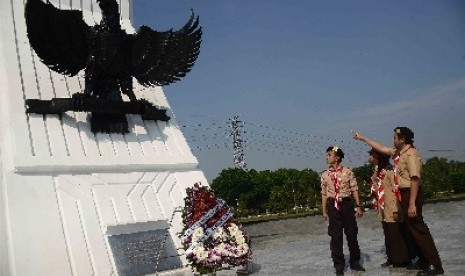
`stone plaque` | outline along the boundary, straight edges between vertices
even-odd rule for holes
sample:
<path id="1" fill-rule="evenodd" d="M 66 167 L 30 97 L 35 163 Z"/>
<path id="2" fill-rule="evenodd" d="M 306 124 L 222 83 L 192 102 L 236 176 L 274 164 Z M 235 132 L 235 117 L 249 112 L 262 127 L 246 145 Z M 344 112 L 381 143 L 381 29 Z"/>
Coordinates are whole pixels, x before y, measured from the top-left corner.
<path id="1" fill-rule="evenodd" d="M 181 267 L 182 264 L 167 229 L 158 229 L 154 230 L 108 236 L 109 242 L 113 252 L 117 269 L 120 276 L 133 276 L 151 274 L 161 271 Z"/>

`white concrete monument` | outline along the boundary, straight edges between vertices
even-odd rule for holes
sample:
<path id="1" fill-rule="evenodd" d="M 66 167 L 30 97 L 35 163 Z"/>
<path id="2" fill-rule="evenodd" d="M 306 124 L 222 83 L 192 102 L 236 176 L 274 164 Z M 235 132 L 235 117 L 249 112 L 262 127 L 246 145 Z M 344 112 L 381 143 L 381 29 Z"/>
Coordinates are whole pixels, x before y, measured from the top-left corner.
<path id="1" fill-rule="evenodd" d="M 198 169 L 198 162 L 185 140 L 161 88 L 146 88 L 134 82 L 134 90 L 138 98 L 144 98 L 165 109 L 171 118 L 168 122 L 143 121 L 139 115 L 128 115 L 130 134 L 94 134 L 90 129 L 87 114 L 82 112 L 67 112 L 61 115 L 26 114 L 25 99 L 39 99 L 48 100 L 55 97 L 69 97 L 76 92 L 82 92 L 84 88 L 83 71 L 77 77 L 67 77 L 52 71 L 41 62 L 30 45 L 26 33 L 23 0 L 0 0 L 0 9 L 0 180 L 0 276 L 53 275 L 191 275 L 178 234 L 182 229 L 182 210 L 186 188 L 197 182 L 207 184 L 204 174 Z M 62 9 L 83 10 L 84 19 L 88 25 L 95 25 L 102 16 L 95 0 L 50 0 L 53 5 Z M 132 25 L 131 0 L 119 0 L 122 27 L 130 34 L 135 31 Z"/>

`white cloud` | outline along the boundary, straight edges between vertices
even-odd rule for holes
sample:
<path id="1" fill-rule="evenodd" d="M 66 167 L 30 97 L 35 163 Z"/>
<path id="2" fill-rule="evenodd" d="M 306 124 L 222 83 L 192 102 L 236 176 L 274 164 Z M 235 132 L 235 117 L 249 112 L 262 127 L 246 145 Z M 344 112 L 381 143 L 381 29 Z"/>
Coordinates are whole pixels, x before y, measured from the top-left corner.
<path id="1" fill-rule="evenodd" d="M 460 79 L 453 82 L 437 86 L 427 89 L 422 89 L 422 91 L 393 93 L 393 95 L 402 95 L 395 99 L 390 103 L 386 104 L 382 104 L 369 108 L 358 110 L 347 115 L 347 117 L 354 121 L 357 126 L 364 126 L 373 124 L 377 124 L 385 122 L 401 122 L 407 117 L 420 119 L 426 114 L 432 112 L 452 112 L 461 112 L 457 116 L 465 117 L 465 111 L 463 108 L 451 109 L 454 107 L 465 107 L 465 79 Z"/>

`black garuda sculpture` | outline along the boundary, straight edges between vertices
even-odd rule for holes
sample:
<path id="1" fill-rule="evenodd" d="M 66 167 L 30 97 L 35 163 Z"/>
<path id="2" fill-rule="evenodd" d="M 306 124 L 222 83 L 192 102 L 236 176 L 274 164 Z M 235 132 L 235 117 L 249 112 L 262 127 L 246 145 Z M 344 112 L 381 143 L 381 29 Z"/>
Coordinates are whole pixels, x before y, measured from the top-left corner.
<path id="1" fill-rule="evenodd" d="M 80 10 L 59 10 L 49 2 L 45 3 L 40 0 L 26 0 L 25 13 L 28 37 L 31 45 L 42 62 L 56 72 L 69 76 L 75 76 L 80 70 L 85 69 L 85 93 L 74 93 L 71 98 L 56 98 L 49 100 L 26 99 L 27 113 L 58 114 L 68 110 L 81 111 L 91 111 L 91 128 L 93 132 L 128 133 L 127 113 L 141 114 L 143 118 L 166 121 L 170 119 L 166 114 L 166 110 L 160 110 L 144 99 L 138 100 L 133 91 L 132 77 L 136 78 L 139 83 L 145 86 L 160 85 L 167 85 L 178 81 L 190 71 L 198 56 L 200 47 L 202 31 L 198 20 L 192 12 L 190 19 L 184 27 L 177 31 L 157 32 L 143 25 L 136 34 L 128 34 L 121 28 L 119 9 L 116 0 L 96 0 L 102 12 L 102 19 L 100 24 L 90 27 L 84 21 Z M 123 101 L 122 92 L 129 97 L 130 102 Z"/>

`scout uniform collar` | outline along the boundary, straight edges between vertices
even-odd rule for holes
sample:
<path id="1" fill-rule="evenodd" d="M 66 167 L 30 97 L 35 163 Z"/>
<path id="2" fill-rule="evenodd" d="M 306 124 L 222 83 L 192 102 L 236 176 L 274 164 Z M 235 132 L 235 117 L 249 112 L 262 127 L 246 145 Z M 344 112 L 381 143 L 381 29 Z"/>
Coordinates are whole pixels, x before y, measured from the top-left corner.
<path id="1" fill-rule="evenodd" d="M 339 172 L 343 170 L 343 166 L 339 164 L 337 168 L 334 168 L 330 167 L 329 170 L 331 172 Z"/>
<path id="2" fill-rule="evenodd" d="M 409 149 L 414 148 L 416 147 L 412 144 L 407 144 L 399 151 L 399 155 L 406 153 Z"/>

